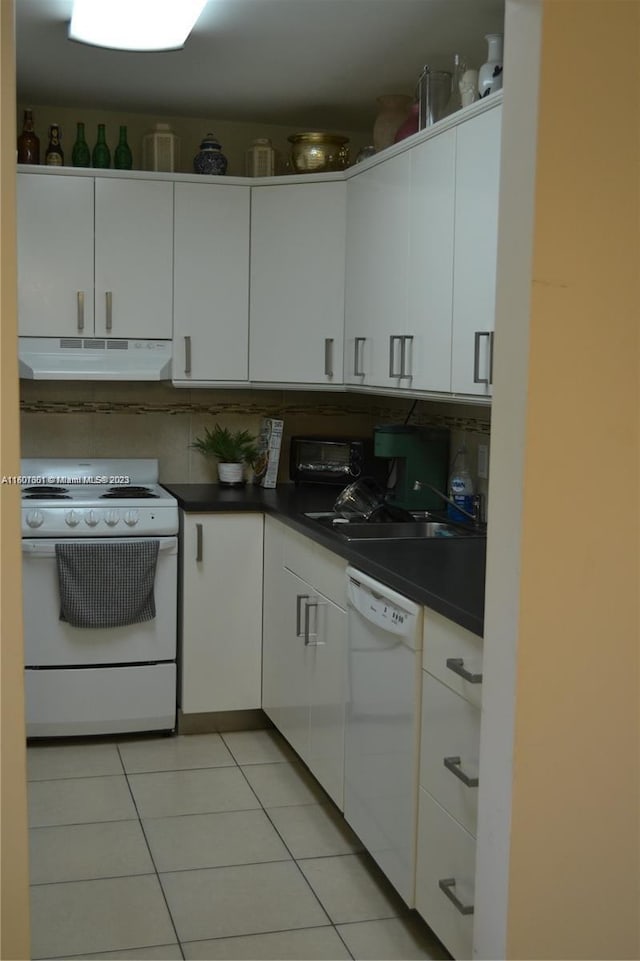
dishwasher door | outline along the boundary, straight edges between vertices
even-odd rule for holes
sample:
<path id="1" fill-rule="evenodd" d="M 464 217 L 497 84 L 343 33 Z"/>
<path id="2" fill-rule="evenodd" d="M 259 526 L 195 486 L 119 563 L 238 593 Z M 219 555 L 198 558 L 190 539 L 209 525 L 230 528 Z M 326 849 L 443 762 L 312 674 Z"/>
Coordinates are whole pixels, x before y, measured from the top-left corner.
<path id="1" fill-rule="evenodd" d="M 344 816 L 409 907 L 414 907 L 421 683 L 422 607 L 353 568 L 348 568 L 348 662 L 345 751 L 345 793 Z"/>

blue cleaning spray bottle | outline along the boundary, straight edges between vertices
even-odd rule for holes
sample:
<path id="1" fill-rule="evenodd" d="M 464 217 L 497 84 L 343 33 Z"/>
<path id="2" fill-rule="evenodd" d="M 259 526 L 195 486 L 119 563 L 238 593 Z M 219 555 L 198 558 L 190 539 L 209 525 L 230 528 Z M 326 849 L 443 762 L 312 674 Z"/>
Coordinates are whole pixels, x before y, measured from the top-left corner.
<path id="1" fill-rule="evenodd" d="M 458 505 L 469 513 L 473 513 L 474 501 L 474 486 L 472 477 L 467 465 L 466 454 L 467 456 L 466 443 L 461 443 L 452 462 L 449 485 L 449 497 Z M 456 509 L 453 505 L 449 504 L 447 508 L 447 515 L 451 521 L 468 522 L 469 518 Z"/>

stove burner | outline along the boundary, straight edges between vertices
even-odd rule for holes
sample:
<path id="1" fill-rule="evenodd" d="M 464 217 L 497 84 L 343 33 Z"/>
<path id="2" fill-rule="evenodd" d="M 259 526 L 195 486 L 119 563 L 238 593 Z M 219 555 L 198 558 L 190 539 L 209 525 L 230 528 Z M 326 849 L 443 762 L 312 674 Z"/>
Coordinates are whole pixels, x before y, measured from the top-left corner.
<path id="1" fill-rule="evenodd" d="M 23 494 L 36 494 L 40 496 L 44 496 L 60 494 L 68 494 L 68 488 L 59 486 L 45 485 L 35 485 L 23 488 Z"/>
<path id="2" fill-rule="evenodd" d="M 149 499 L 158 497 L 159 496 L 147 487 L 131 485 L 111 487 L 101 495 L 101 499 L 115 499 L 128 498 Z"/>
<path id="3" fill-rule="evenodd" d="M 28 493 L 22 498 L 25 500 L 68 500 L 72 499 L 70 494 L 54 492 L 55 493 Z"/>

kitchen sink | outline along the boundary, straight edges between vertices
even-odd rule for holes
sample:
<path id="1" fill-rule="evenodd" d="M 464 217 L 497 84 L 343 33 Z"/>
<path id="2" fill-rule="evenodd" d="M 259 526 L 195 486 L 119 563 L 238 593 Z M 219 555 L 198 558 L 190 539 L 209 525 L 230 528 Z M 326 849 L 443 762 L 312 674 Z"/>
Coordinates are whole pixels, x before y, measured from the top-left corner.
<path id="1" fill-rule="evenodd" d="M 303 515 L 309 519 L 314 521 L 326 530 L 329 530 L 347 541 L 362 540 L 370 541 L 377 540 L 397 540 L 431 538 L 448 538 L 485 536 L 484 529 L 464 526 L 436 519 L 426 512 L 418 512 L 412 521 L 374 522 L 366 522 L 359 519 L 347 519 L 333 512 L 310 512 Z"/>

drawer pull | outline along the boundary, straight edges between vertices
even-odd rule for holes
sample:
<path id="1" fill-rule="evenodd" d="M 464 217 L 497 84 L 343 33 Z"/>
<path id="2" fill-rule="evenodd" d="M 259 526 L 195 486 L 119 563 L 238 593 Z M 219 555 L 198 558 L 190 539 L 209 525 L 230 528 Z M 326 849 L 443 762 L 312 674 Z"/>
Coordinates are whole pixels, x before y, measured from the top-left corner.
<path id="1" fill-rule="evenodd" d="M 479 779 L 476 777 L 471 777 L 464 772 L 461 768 L 461 758 L 457 756 L 451 756 L 443 759 L 444 766 L 468 787 L 477 787 L 479 783 Z"/>
<path id="2" fill-rule="evenodd" d="M 462 658 L 448 658 L 446 661 L 446 667 L 470 683 L 477 684 L 482 682 L 483 677 L 482 673 L 474 673 L 467 671 L 464 667 L 464 662 Z"/>
<path id="3" fill-rule="evenodd" d="M 303 601 L 305 602 L 309 600 L 309 595 L 296 595 L 296 637 L 302 637 L 301 614 L 301 606 Z M 305 644 L 306 642 L 306 635 L 305 637 Z"/>
<path id="4" fill-rule="evenodd" d="M 446 878 L 444 879 L 439 879 L 438 883 L 439 887 L 454 905 L 459 912 L 463 915 L 472 915 L 474 912 L 474 905 L 465 905 L 458 899 L 453 890 L 455 888 L 456 882 L 455 878 Z"/>

